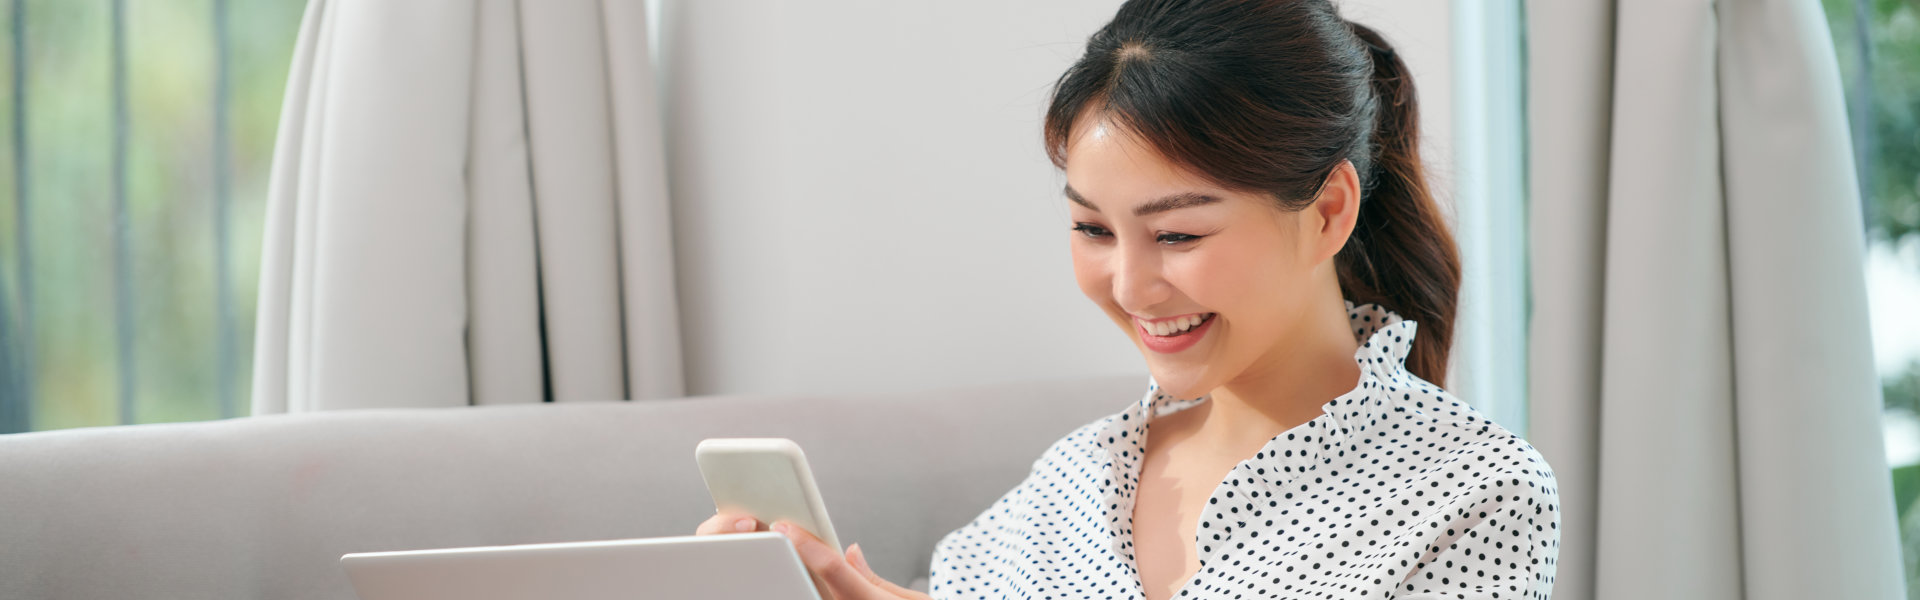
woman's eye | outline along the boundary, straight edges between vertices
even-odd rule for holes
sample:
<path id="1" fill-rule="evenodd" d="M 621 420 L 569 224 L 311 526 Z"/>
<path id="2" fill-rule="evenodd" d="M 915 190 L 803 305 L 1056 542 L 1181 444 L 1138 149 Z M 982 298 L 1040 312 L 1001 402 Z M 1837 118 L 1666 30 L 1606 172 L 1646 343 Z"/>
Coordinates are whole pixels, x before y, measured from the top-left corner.
<path id="1" fill-rule="evenodd" d="M 1080 233 L 1089 238 L 1098 238 L 1110 235 L 1108 231 L 1099 226 L 1087 223 L 1076 223 L 1071 229 Z"/>
<path id="2" fill-rule="evenodd" d="M 1081 222 L 1074 225 L 1071 229 L 1091 239 L 1108 238 L 1112 236 L 1111 232 L 1100 226 L 1089 223 Z M 1165 233 L 1157 236 L 1156 241 L 1162 244 L 1172 246 L 1183 244 L 1197 240 L 1205 236 L 1177 233 Z"/>

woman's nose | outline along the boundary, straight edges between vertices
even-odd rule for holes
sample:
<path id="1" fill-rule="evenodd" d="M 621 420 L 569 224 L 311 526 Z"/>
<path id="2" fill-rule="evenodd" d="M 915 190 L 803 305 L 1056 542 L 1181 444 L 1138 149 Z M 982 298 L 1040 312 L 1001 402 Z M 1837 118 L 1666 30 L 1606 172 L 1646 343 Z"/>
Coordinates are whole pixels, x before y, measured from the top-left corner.
<path id="1" fill-rule="evenodd" d="M 1150 248 L 1124 248 L 1114 254 L 1113 274 L 1113 296 L 1120 307 L 1134 314 L 1144 314 L 1149 307 L 1159 305 L 1170 296 L 1171 286 L 1163 276 L 1159 254 Z"/>

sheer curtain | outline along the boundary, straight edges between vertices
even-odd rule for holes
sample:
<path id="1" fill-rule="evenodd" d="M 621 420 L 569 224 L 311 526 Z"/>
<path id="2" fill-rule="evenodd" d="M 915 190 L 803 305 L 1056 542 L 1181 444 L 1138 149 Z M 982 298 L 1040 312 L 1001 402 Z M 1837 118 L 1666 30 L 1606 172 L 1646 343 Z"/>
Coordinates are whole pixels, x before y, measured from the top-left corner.
<path id="1" fill-rule="evenodd" d="M 252 401 L 254 414 L 345 408 L 456 405 L 680 396 L 683 381 L 663 154 L 643 3 L 612 0 L 445 0 L 439 1 L 311 0 L 288 82 L 269 193 Z"/>
<path id="2" fill-rule="evenodd" d="M 1555 467 L 1562 495 L 1564 522 L 1556 599 L 1904 598 L 1897 531 L 1878 415 L 1879 400 L 1871 353 L 1862 265 L 1863 239 L 1838 70 L 1819 4 L 1811 0 L 1529 2 L 1533 313 L 1530 438 Z"/>

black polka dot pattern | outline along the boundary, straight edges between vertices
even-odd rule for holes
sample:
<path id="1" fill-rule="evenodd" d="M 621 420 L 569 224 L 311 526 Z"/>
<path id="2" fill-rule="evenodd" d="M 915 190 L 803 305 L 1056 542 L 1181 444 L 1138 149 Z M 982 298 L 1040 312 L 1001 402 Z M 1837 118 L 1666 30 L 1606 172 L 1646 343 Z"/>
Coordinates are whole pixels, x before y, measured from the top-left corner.
<path id="1" fill-rule="evenodd" d="M 1407 372 L 1404 365 L 1417 325 L 1377 306 L 1348 304 L 1360 348 L 1354 355 L 1362 370 L 1359 386 L 1323 405 L 1323 415 L 1274 437 L 1261 451 L 1237 464 L 1209 497 L 1194 540 L 1201 565 L 1175 598 L 1476 599 L 1549 599 L 1559 544 L 1559 504 L 1554 473 L 1535 448 L 1447 392 Z M 1204 403 L 1208 398 L 1180 399 L 1161 394 L 1150 377 L 1147 395 L 1123 412 L 1083 426 L 1057 442 L 1034 463 L 1028 477 L 969 524 L 945 536 L 935 548 L 929 591 L 934 598 L 1133 599 L 1143 595 L 1134 564 L 1131 525 L 1137 477 L 1151 419 Z"/>

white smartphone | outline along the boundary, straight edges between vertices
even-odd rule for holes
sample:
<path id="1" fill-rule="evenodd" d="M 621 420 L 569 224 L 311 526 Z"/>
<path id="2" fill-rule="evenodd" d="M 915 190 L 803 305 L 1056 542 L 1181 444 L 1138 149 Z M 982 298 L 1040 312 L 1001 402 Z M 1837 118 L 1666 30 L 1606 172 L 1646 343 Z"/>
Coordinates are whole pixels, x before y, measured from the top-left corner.
<path id="1" fill-rule="evenodd" d="M 782 438 L 711 438 L 703 441 L 696 447 L 696 459 L 703 478 L 718 511 L 749 514 L 767 525 L 784 520 L 804 528 L 838 551 L 842 551 L 804 455 L 799 446 L 791 440 Z"/>

